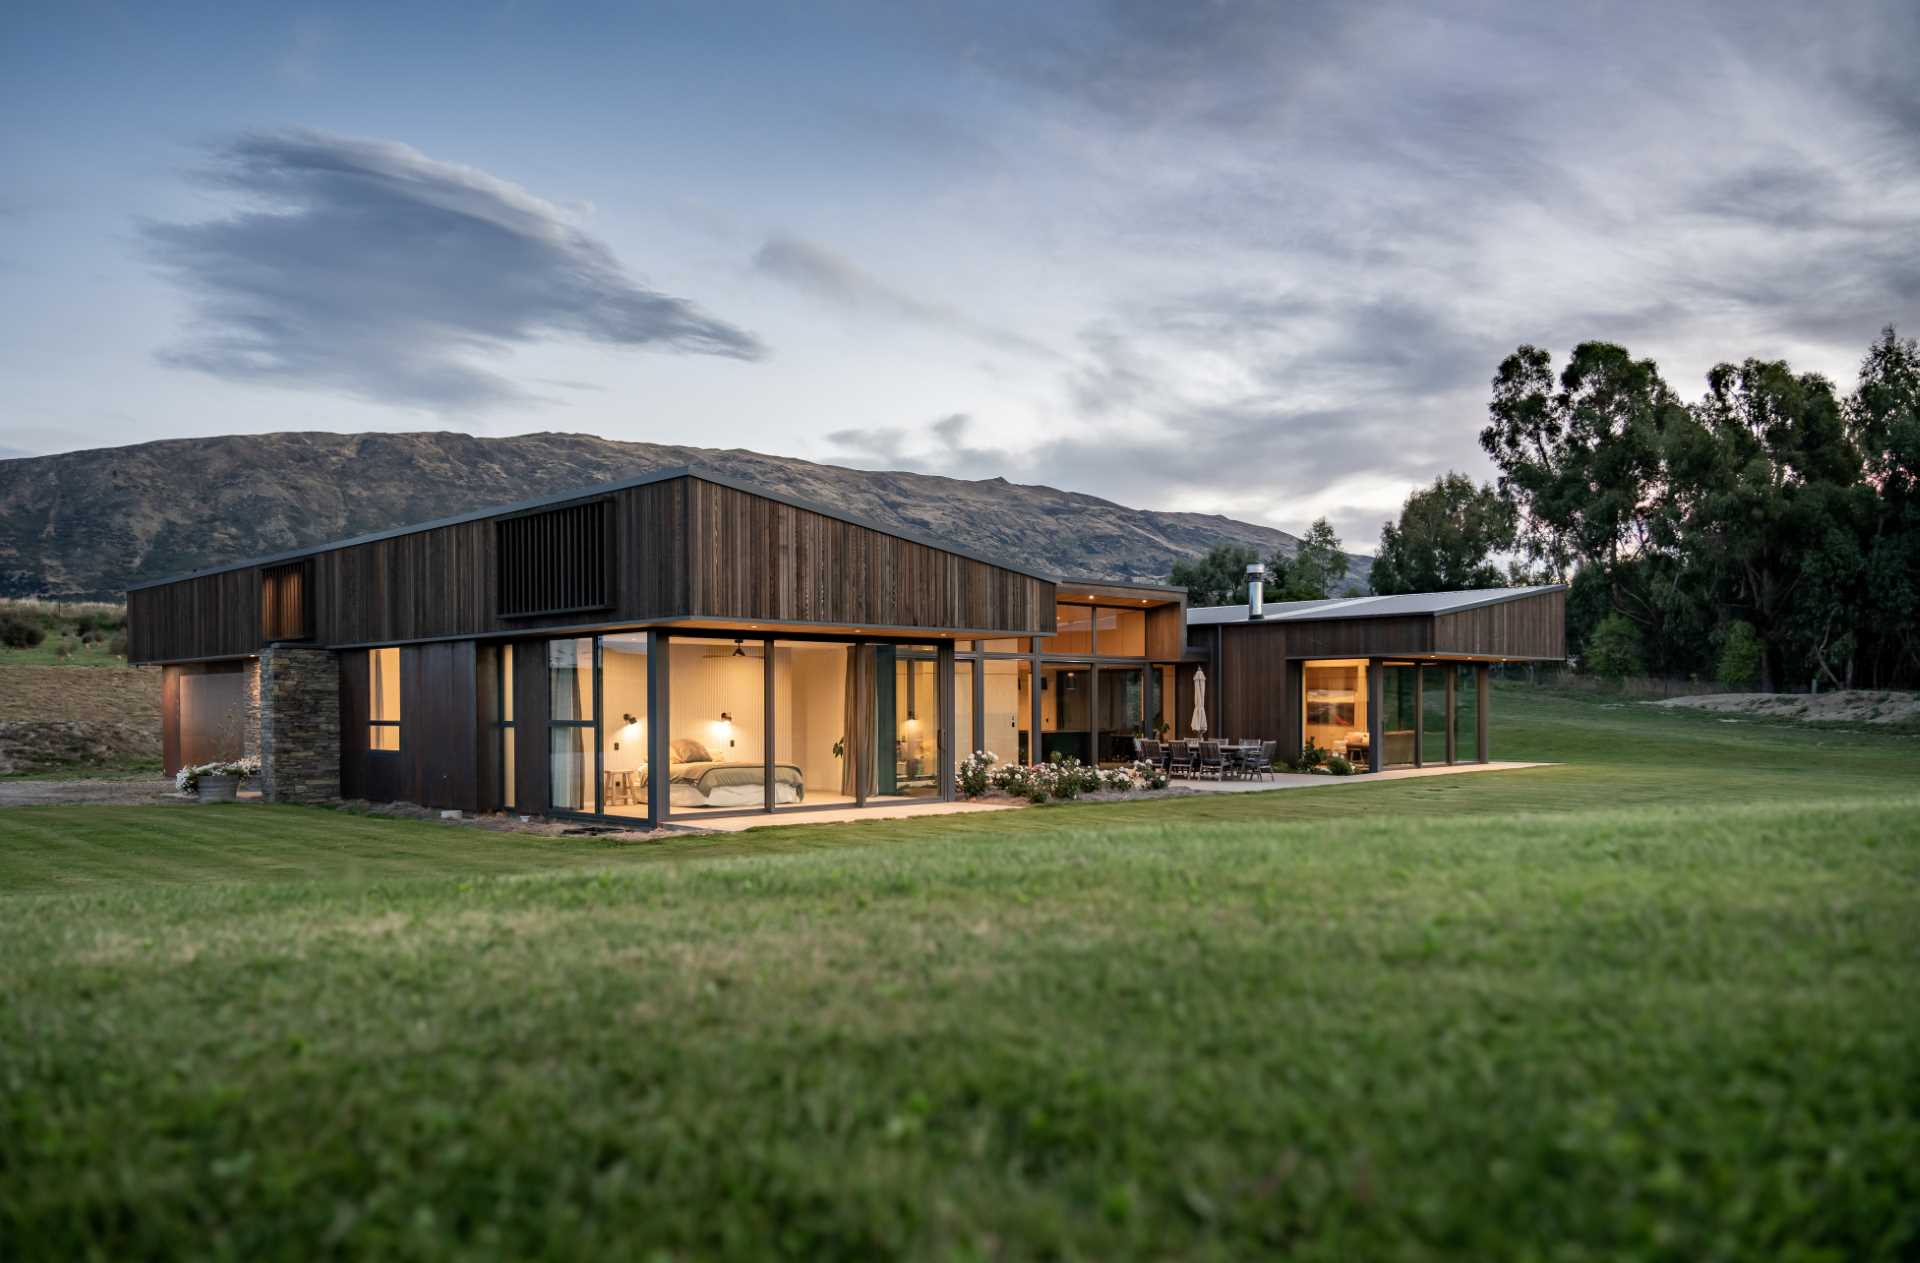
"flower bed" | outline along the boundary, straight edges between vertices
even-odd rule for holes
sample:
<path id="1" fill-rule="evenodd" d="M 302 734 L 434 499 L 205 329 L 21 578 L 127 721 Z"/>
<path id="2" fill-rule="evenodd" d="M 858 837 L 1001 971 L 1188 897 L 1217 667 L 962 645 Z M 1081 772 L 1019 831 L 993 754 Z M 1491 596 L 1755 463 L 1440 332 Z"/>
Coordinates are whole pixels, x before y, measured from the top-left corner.
<path id="1" fill-rule="evenodd" d="M 1165 772 L 1154 764 L 1139 761 L 1123 768 L 1100 768 L 1083 764 L 1078 759 L 1056 755 L 1045 764 L 1000 763 L 990 751 L 977 751 L 962 761 L 957 769 L 957 782 L 964 797 L 974 799 L 997 793 L 1035 803 L 1056 799 L 1069 800 L 1092 794 L 1119 794 L 1166 789 L 1168 783 Z"/>

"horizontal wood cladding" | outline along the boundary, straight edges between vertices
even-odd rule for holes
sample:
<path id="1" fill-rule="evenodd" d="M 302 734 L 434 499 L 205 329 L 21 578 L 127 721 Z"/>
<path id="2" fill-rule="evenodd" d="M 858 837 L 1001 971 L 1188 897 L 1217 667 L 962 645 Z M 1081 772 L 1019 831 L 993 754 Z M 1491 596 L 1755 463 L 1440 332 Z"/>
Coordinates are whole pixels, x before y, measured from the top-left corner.
<path id="1" fill-rule="evenodd" d="M 614 505 L 610 497 L 499 519 L 494 524 L 497 537 L 498 614 L 512 618 L 605 609 L 613 604 Z"/>
<path id="2" fill-rule="evenodd" d="M 1437 615 L 1434 621 L 1434 652 L 1468 654 L 1508 658 L 1564 659 L 1566 655 L 1565 630 L 1566 591 L 1562 589 L 1540 593 L 1469 610 Z"/>
<path id="3" fill-rule="evenodd" d="M 139 663 L 250 655 L 256 653 L 262 643 L 258 569 L 248 568 L 193 577 L 171 584 L 130 591 L 128 605 L 129 661 Z"/>
<path id="4" fill-rule="evenodd" d="M 1055 630 L 1055 588 L 1051 582 L 829 516 L 725 486 L 694 479 L 690 492 L 691 604 L 698 617 L 881 627 L 969 628 L 1050 633 Z"/>

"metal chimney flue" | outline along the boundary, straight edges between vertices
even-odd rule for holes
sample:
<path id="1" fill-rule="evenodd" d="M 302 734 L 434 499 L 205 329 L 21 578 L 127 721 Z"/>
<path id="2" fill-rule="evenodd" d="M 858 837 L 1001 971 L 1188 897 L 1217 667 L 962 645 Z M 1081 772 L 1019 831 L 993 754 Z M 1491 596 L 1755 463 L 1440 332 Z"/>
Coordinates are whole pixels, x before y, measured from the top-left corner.
<path id="1" fill-rule="evenodd" d="M 1249 620 L 1261 620 L 1264 616 L 1264 579 L 1267 569 L 1261 562 L 1247 565 L 1246 572 L 1248 592 Z"/>

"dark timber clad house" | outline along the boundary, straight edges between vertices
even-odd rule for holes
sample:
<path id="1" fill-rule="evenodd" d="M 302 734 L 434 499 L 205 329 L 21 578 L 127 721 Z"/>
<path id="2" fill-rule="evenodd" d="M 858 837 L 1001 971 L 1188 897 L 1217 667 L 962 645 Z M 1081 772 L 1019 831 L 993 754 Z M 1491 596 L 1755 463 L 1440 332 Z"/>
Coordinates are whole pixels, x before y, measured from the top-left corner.
<path id="1" fill-rule="evenodd" d="M 790 812 L 953 795 L 956 758 L 975 748 L 1025 762 L 1065 753 L 1093 763 L 1126 762 L 1138 734 L 1189 735 L 1197 670 L 1206 670 L 1208 733 L 1349 748 L 1375 766 L 1486 757 L 1486 662 L 1562 656 L 1564 593 L 1556 588 L 1260 606 L 1188 611 L 1179 589 L 1059 580 L 689 468 L 149 583 L 129 591 L 130 660 L 163 665 L 163 743 L 168 767 L 257 751 L 266 795 L 281 802 L 353 797 L 462 809 L 684 822 L 727 812 Z"/>

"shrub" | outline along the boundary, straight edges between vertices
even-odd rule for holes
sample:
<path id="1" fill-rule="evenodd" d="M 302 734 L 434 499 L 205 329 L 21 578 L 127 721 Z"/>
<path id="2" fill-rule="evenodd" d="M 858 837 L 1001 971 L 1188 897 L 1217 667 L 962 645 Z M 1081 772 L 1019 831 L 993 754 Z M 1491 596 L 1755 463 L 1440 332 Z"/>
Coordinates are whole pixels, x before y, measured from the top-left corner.
<path id="1" fill-rule="evenodd" d="M 1722 684 L 1731 687 L 1751 686 L 1759 677 L 1765 648 L 1756 630 L 1746 621 L 1734 621 L 1727 627 L 1716 669 L 1716 679 Z"/>
<path id="2" fill-rule="evenodd" d="M 957 777 L 961 791 L 966 798 L 973 799 L 984 795 L 992 786 L 992 776 L 995 760 L 994 754 L 987 751 L 977 751 L 962 760 L 957 770 Z"/>
<path id="3" fill-rule="evenodd" d="M 1113 768 L 1100 771 L 1099 776 L 1103 790 L 1115 792 L 1129 792 L 1135 788 L 1135 772 L 1130 768 Z"/>
<path id="4" fill-rule="evenodd" d="M 1297 758 L 1291 761 L 1289 765 L 1292 770 L 1304 773 L 1313 771 L 1327 763 L 1332 754 L 1326 748 L 1318 746 L 1313 738 L 1309 737 Z"/>
<path id="5" fill-rule="evenodd" d="M 111 655 L 125 659 L 128 655 L 128 639 L 126 631 L 122 629 L 114 633 L 109 643 L 108 650 Z"/>
<path id="6" fill-rule="evenodd" d="M 0 613 L 0 643 L 9 648 L 20 649 L 30 648 L 39 645 L 45 638 L 45 631 L 37 624 L 10 613 Z"/>
<path id="7" fill-rule="evenodd" d="M 1331 754 L 1326 760 L 1325 767 L 1329 774 L 1336 776 L 1346 776 L 1354 774 L 1355 768 L 1352 762 L 1342 754 Z"/>
<path id="8" fill-rule="evenodd" d="M 1140 788 L 1148 790 L 1160 790 L 1168 787 L 1169 781 L 1167 773 L 1159 764 L 1145 761 L 1136 761 L 1131 768 L 1133 778 Z"/>
<path id="9" fill-rule="evenodd" d="M 1610 614 L 1595 627 L 1587 642 L 1584 663 L 1588 671 L 1601 678 L 1615 680 L 1645 674 L 1645 667 L 1639 628 L 1629 618 L 1616 612 Z"/>

